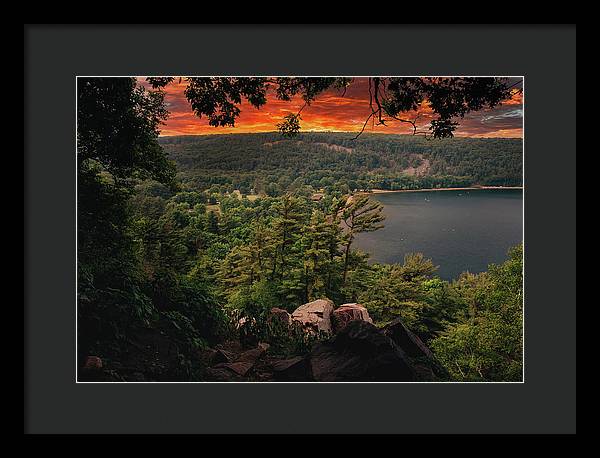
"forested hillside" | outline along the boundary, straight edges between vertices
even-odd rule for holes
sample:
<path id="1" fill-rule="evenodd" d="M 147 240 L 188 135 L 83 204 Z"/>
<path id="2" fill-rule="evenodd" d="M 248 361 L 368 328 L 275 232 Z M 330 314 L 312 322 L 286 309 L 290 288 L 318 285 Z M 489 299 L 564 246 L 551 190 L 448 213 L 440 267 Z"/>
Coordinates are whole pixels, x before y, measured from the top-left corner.
<path id="1" fill-rule="evenodd" d="M 355 248 L 355 235 L 381 227 L 384 221 L 383 206 L 365 194 L 352 196 L 327 194 L 319 201 L 312 200 L 310 194 L 299 191 L 279 197 L 263 197 L 253 200 L 220 194 L 218 206 L 209 206 L 207 193 L 166 191 L 148 182 L 138 186 L 127 207 L 131 258 L 136 283 L 101 291 L 82 278 L 80 292 L 87 301 L 104 305 L 79 323 L 89 341 L 86 353 L 102 355 L 103 362 L 125 380 L 165 380 L 260 381 L 279 380 L 278 366 L 306 360 L 316 361 L 329 358 L 310 351 L 318 341 L 327 341 L 332 333 L 308 334 L 297 328 L 288 328 L 289 315 L 306 303 L 359 304 L 377 329 L 401 329 L 434 351 L 411 361 L 411 367 L 426 364 L 415 380 L 428 381 L 517 381 L 522 377 L 522 247 L 515 247 L 504 265 L 490 266 L 490 271 L 476 275 L 465 273 L 453 283 L 438 278 L 433 262 L 421 253 L 408 255 L 402 264 L 368 263 L 369 255 Z M 236 375 L 236 361 L 248 352 L 261 352 L 263 343 L 270 347 L 243 376 Z M 112 327 L 128 336 L 125 340 L 109 345 Z M 292 380 L 315 380 L 312 375 L 300 371 Z M 110 325 L 99 335 L 92 326 L 99 321 Z M 338 307 L 329 313 L 332 321 L 344 307 Z M 360 374 L 344 374 L 345 380 L 359 378 Z M 375 327 L 357 331 L 375 333 Z M 159 354 L 144 348 L 159 348 Z M 172 348 L 175 353 L 170 356 L 165 348 Z M 286 316 L 284 327 L 278 320 Z M 117 309 L 116 316 L 107 312 Z"/>
<path id="2" fill-rule="evenodd" d="M 500 186 L 522 186 L 522 139 L 470 138 L 428 139 L 420 136 L 377 134 L 364 134 L 354 141 L 354 133 L 303 133 L 289 140 L 276 133 L 164 137 L 159 140 L 171 159 L 176 162 L 181 180 L 193 189 L 204 190 L 211 188 L 216 192 L 230 192 L 237 188 L 244 194 L 260 193 L 275 196 L 302 185 L 309 185 L 316 189 L 347 191 L 371 189 L 384 189 L 388 190 L 481 185 Z"/>

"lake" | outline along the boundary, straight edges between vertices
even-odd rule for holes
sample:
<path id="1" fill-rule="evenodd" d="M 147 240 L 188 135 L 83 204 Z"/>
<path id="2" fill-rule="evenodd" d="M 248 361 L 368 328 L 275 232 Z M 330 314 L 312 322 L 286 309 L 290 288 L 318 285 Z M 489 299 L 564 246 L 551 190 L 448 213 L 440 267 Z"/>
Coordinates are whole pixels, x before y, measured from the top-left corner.
<path id="1" fill-rule="evenodd" d="M 410 192 L 376 194 L 372 196 L 384 205 L 385 227 L 375 232 L 359 234 L 356 243 L 357 247 L 370 254 L 373 261 L 385 263 L 402 263 L 406 253 L 420 252 L 439 266 L 437 273 L 441 278 L 448 280 L 456 278 L 464 271 L 475 273 L 485 271 L 490 263 L 502 263 L 506 258 L 507 250 L 522 241 L 523 216 L 523 190 L 477 190 Z"/>

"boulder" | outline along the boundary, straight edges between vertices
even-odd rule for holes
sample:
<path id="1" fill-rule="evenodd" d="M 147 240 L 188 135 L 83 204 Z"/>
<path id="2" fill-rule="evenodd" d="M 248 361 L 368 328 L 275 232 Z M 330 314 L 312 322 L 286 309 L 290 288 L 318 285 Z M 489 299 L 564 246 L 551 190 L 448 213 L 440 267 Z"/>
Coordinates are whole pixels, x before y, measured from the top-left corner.
<path id="1" fill-rule="evenodd" d="M 269 323 L 276 323 L 289 326 L 292 322 L 292 317 L 286 310 L 275 307 L 271 309 L 269 317 Z"/>
<path id="2" fill-rule="evenodd" d="M 231 382 L 242 381 L 244 380 L 241 376 L 227 368 L 220 365 L 206 369 L 206 381 L 225 382 Z"/>
<path id="3" fill-rule="evenodd" d="M 274 361 L 271 366 L 273 373 L 275 379 L 279 381 L 311 381 L 310 370 L 310 365 L 307 356 L 297 356 L 287 359 Z"/>
<path id="4" fill-rule="evenodd" d="M 208 366 L 213 365 L 219 351 L 211 348 L 207 349 L 201 349 L 194 351 L 195 356 L 197 360 L 201 362 L 203 365 Z"/>
<path id="5" fill-rule="evenodd" d="M 408 329 L 401 320 L 400 318 L 397 318 L 383 327 L 383 333 L 391 339 L 410 357 L 420 357 L 433 358 L 433 354 L 426 345 L 422 342 L 420 338 Z"/>
<path id="6" fill-rule="evenodd" d="M 232 353 L 222 349 L 215 349 L 209 348 L 204 350 L 200 350 L 196 352 L 197 357 L 203 364 L 207 366 L 211 366 L 220 363 L 233 361 L 234 357 Z"/>
<path id="7" fill-rule="evenodd" d="M 373 324 L 363 320 L 353 320 L 340 330 L 338 334 L 326 341 L 316 343 L 310 353 L 310 368 L 314 380 L 327 382 L 350 381 L 415 381 L 415 372 L 409 360 L 402 350 L 387 336 Z"/>
<path id="8" fill-rule="evenodd" d="M 360 304 L 356 303 L 347 303 L 342 305 L 333 311 L 332 316 L 332 323 L 333 331 L 337 333 L 351 321 L 356 320 L 362 320 L 373 324 L 373 322 L 366 308 Z"/>
<path id="9" fill-rule="evenodd" d="M 214 364 L 222 362 L 230 362 L 234 360 L 235 359 L 235 355 L 231 352 L 226 350 L 220 349 L 218 349 L 212 364 Z"/>
<path id="10" fill-rule="evenodd" d="M 224 363 L 220 363 L 211 368 L 213 371 L 220 371 L 223 369 L 231 371 L 240 376 L 244 376 L 253 368 L 257 361 L 266 351 L 269 347 L 269 345 L 265 343 L 261 343 L 255 348 L 244 352 L 237 357 L 234 362 Z"/>
<path id="11" fill-rule="evenodd" d="M 431 351 L 422 341 L 418 336 L 409 330 L 399 318 L 397 318 L 382 328 L 384 334 L 396 343 L 410 359 L 419 381 L 446 381 L 450 380 L 450 376 L 444 366 L 439 363 Z"/>
<path id="12" fill-rule="evenodd" d="M 102 369 L 103 365 L 102 359 L 100 357 L 96 356 L 88 356 L 85 361 L 84 365 L 84 369 L 93 370 L 95 370 Z"/>
<path id="13" fill-rule="evenodd" d="M 300 323 L 304 327 L 313 331 L 330 333 L 332 332 L 331 319 L 331 315 L 335 306 L 332 301 L 325 299 L 319 299 L 299 306 L 291 315 L 293 321 Z"/>

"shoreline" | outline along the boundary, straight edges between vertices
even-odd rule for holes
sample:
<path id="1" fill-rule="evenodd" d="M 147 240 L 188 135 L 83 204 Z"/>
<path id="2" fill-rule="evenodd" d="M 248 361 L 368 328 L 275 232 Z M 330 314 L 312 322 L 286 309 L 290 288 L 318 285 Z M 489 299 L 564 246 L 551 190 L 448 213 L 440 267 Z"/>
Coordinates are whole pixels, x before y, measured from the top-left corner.
<path id="1" fill-rule="evenodd" d="M 401 193 L 416 192 L 423 192 L 446 191 L 456 191 L 479 190 L 523 190 L 523 186 L 479 186 L 475 187 L 463 187 L 441 188 L 433 188 L 413 189 L 391 190 L 377 189 L 373 189 L 370 191 L 364 191 L 364 193 L 369 194 Z"/>

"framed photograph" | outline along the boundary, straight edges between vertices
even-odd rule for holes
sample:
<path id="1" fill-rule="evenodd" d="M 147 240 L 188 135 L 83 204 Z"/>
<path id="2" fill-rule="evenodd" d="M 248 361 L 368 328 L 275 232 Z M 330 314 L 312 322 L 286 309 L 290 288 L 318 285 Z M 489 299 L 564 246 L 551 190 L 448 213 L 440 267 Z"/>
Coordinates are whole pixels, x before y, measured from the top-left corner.
<path id="1" fill-rule="evenodd" d="M 575 121 L 567 118 L 549 135 L 546 124 L 553 103 L 547 95 L 561 85 L 561 109 L 575 108 L 575 27 L 337 26 L 195 26 L 25 27 L 26 86 L 26 432 L 67 433 L 575 433 Z M 460 51 L 450 55 L 435 48 L 425 56 L 397 44 L 418 34 L 424 47 L 442 40 Z M 559 206 L 563 217 L 549 225 L 547 209 Z M 278 47 L 301 40 L 301 49 L 281 54 Z M 557 191 L 552 181 L 572 179 L 572 187 Z M 200 45 L 217 34 L 223 43 L 208 49 Z M 552 252 L 552 264 L 573 265 L 559 274 L 547 262 Z M 558 349 L 553 326 L 560 326 L 562 338 Z M 51 73 L 46 46 L 55 49 Z M 268 41 L 269 54 L 252 52 Z M 152 414 L 143 406 L 150 395 L 154 401 Z M 550 392 L 554 403 L 551 414 L 545 407 Z M 374 45 L 364 38 L 375 34 L 381 38 Z M 190 58 L 196 48 L 202 50 L 202 59 Z M 57 419 L 54 406 L 59 400 L 63 406 Z M 551 56 L 541 51 L 556 43 Z M 138 43 L 134 51 L 121 43 Z"/>

